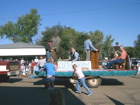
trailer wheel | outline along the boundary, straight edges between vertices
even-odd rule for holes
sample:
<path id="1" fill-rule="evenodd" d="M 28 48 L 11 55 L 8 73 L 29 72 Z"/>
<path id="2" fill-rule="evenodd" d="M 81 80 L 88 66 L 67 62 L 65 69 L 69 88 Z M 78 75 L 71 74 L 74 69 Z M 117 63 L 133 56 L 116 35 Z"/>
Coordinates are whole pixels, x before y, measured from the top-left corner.
<path id="1" fill-rule="evenodd" d="M 89 86 L 87 87 L 94 88 L 98 88 L 96 87 L 100 86 L 102 79 L 99 77 L 95 78 L 92 78 L 86 79 L 86 84 Z"/>
<path id="2" fill-rule="evenodd" d="M 9 77 L 10 76 L 5 75 L 7 76 L 3 75 L 1 75 L 0 78 L 0 82 L 4 82 L 8 81 Z"/>

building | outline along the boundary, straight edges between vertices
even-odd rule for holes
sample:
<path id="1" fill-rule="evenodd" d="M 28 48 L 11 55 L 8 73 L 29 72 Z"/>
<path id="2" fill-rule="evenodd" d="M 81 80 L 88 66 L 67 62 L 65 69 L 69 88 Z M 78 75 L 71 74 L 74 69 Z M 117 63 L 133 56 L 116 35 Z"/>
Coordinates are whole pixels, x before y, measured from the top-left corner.
<path id="1" fill-rule="evenodd" d="M 31 61 L 31 60 L 35 59 L 36 55 L 39 59 L 39 56 L 45 56 L 46 53 L 45 48 L 44 46 L 37 45 L 31 44 L 20 42 L 16 43 L 3 45 L 0 45 L 0 58 L 5 59 L 16 59 L 21 60 L 19 59 L 24 58 L 26 60 Z"/>

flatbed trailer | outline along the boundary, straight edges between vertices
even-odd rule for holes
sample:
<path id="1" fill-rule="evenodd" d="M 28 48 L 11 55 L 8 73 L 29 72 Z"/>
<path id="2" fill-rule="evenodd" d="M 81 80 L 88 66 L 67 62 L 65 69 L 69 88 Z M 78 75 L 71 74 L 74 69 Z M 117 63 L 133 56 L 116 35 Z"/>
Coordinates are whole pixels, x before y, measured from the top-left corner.
<path id="1" fill-rule="evenodd" d="M 103 70 L 98 69 L 94 70 L 83 70 L 83 72 L 85 76 L 86 80 L 86 85 L 87 83 L 88 87 L 93 88 L 97 88 L 99 85 L 100 87 L 100 85 L 102 81 L 102 77 L 111 76 L 136 76 L 137 74 L 137 70 L 117 70 L 113 69 Z M 72 75 L 74 71 L 72 70 L 67 70 L 69 71 L 65 70 L 63 71 L 56 70 L 55 73 L 55 77 L 58 79 L 70 79 L 68 80 L 72 83 L 75 83 L 76 79 L 72 77 Z M 29 76 L 29 78 L 41 78 L 45 76 L 46 74 L 46 72 L 45 71 L 41 71 L 37 76 Z"/>
<path id="2" fill-rule="evenodd" d="M 103 70 L 97 69 L 95 70 L 83 70 L 83 72 L 86 78 L 86 82 L 89 87 L 94 88 L 100 86 L 101 82 L 102 82 L 102 78 L 100 77 L 107 76 L 133 76 L 137 75 L 137 70 L 117 70 L 113 69 Z M 75 80 L 77 79 L 73 79 L 72 76 L 73 71 L 56 71 L 55 74 L 56 78 L 67 78 L 69 79 L 71 83 L 75 83 Z"/>
<path id="3" fill-rule="evenodd" d="M 75 62 L 69 61 L 58 61 L 57 63 L 57 67 L 56 65 L 57 71 L 56 69 L 55 74 L 56 78 L 61 78 L 65 79 L 65 78 L 69 79 L 71 83 L 75 83 L 76 78 L 75 80 L 72 76 L 72 75 L 74 71 L 72 67 L 73 64 L 77 64 L 78 67 L 83 68 L 85 69 L 83 70 L 82 70 L 86 78 L 86 82 L 88 86 L 93 88 L 97 87 L 101 84 L 102 80 L 101 77 L 106 76 L 133 76 L 137 75 L 137 70 L 131 70 L 130 67 L 131 63 L 130 65 L 130 59 L 128 56 L 126 63 L 127 63 L 126 65 L 126 69 L 124 70 L 109 69 L 105 70 L 101 67 L 99 67 L 98 62 L 99 64 L 98 57 L 99 52 L 97 52 L 93 51 L 91 54 L 91 61 L 73 61 Z M 47 72 L 43 71 L 39 73 L 37 77 L 42 77 L 42 76 L 47 74 L 45 73 Z M 36 76 L 31 76 L 28 78 L 36 78 Z"/>

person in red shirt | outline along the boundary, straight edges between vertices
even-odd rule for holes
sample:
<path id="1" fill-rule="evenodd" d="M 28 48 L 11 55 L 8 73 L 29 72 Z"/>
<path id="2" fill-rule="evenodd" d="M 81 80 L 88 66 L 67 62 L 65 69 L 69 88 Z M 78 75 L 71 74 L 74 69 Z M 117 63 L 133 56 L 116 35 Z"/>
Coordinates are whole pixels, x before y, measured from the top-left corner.
<path id="1" fill-rule="evenodd" d="M 31 67 L 31 74 L 33 74 L 34 66 L 37 64 L 33 61 L 32 60 Z"/>
<path id="2" fill-rule="evenodd" d="M 127 56 L 127 53 L 121 45 L 120 50 L 121 50 L 121 54 L 118 58 L 117 56 L 117 59 L 112 59 L 112 61 L 108 63 L 105 67 L 106 69 L 110 69 L 113 64 L 118 63 L 123 63 Z"/>
<path id="3" fill-rule="evenodd" d="M 46 48 L 45 46 L 46 52 L 46 62 L 48 62 L 48 60 L 50 57 L 50 52 L 54 51 L 53 50 L 52 47 L 52 43 L 50 42 L 54 42 L 52 40 L 48 40 L 46 44 Z"/>

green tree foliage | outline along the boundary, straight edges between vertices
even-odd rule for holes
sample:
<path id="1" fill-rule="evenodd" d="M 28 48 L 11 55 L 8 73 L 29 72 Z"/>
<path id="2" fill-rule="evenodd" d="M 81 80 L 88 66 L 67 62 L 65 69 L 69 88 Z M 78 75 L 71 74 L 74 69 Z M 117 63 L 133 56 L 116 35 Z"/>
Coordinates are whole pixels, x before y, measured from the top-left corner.
<path id="1" fill-rule="evenodd" d="M 110 57 L 110 54 L 113 49 L 111 46 L 112 42 L 113 44 L 114 39 L 110 39 L 112 38 L 112 35 L 109 35 L 105 37 L 105 35 L 103 34 L 104 33 L 98 30 L 97 30 L 93 32 L 91 30 L 89 33 L 90 38 L 91 36 L 91 42 L 92 40 L 93 44 L 95 47 L 96 48 L 100 50 L 100 58 L 109 57 Z"/>
<path id="2" fill-rule="evenodd" d="M 84 42 L 87 38 L 88 37 L 88 33 L 80 32 L 79 31 L 79 35 L 76 41 L 77 43 L 75 44 L 77 44 L 75 48 L 76 48 L 76 49 L 80 55 L 80 59 L 83 60 L 84 60 L 85 55 L 84 54 Z"/>
<path id="3" fill-rule="evenodd" d="M 103 32 L 101 32 L 98 30 L 97 30 L 93 32 L 91 30 L 89 33 L 90 38 L 91 36 L 91 40 L 93 44 L 97 49 L 101 49 L 103 42 L 104 37 Z"/>
<path id="4" fill-rule="evenodd" d="M 140 48 L 140 33 L 137 37 L 137 40 L 134 41 L 134 47 L 125 47 L 126 50 L 130 57 L 131 58 L 140 58 L 140 52 L 139 54 Z"/>
<path id="5" fill-rule="evenodd" d="M 137 37 L 137 40 L 134 41 L 134 49 L 135 47 L 134 51 L 135 55 L 136 58 L 140 58 L 140 52 L 139 54 L 140 48 L 140 33 Z"/>
<path id="6" fill-rule="evenodd" d="M 102 53 L 101 58 L 107 57 L 110 58 L 110 56 L 111 52 L 115 49 L 111 46 L 114 40 L 115 39 L 111 39 L 112 37 L 112 35 L 109 35 L 105 37 L 105 40 L 102 46 L 102 50 L 101 55 Z"/>
<path id="7" fill-rule="evenodd" d="M 6 36 L 6 37 L 10 39 L 14 36 L 15 30 L 14 26 L 15 28 L 14 22 L 13 24 L 10 20 L 9 22 L 4 25 L 5 26 L 0 26 L 0 35 L 2 39 L 5 34 Z"/>
<path id="8" fill-rule="evenodd" d="M 140 34 L 137 36 L 137 40 L 134 41 L 134 47 L 136 47 L 140 46 Z"/>
<path id="9" fill-rule="evenodd" d="M 133 47 L 125 47 L 125 49 L 130 57 L 130 58 L 135 57 L 136 57 L 137 53 L 136 54 L 136 49 Z"/>
<path id="10" fill-rule="evenodd" d="M 66 58 L 68 58 L 68 53 L 72 47 L 76 49 L 77 45 L 77 41 L 79 34 L 80 36 L 79 32 L 78 32 L 73 29 L 69 27 L 65 27 L 67 28 L 63 29 L 61 36 L 60 35 L 61 40 L 59 46 L 59 52 L 61 52 L 59 56 Z"/>
<path id="11" fill-rule="evenodd" d="M 64 27 L 59 24 L 58 24 L 54 26 L 50 28 L 51 27 L 47 27 L 46 26 L 45 31 L 42 32 L 42 36 L 38 41 L 37 39 L 36 44 L 42 45 L 45 46 L 45 45 L 47 41 L 47 40 L 51 39 L 55 38 L 53 39 L 60 37 L 63 29 L 65 29 L 65 27 Z M 53 47 L 55 47 L 54 45 Z M 54 43 L 54 42 L 53 41 L 53 43 Z M 58 44 L 59 44 L 59 43 L 58 42 Z"/>
<path id="12" fill-rule="evenodd" d="M 0 36 L 3 37 L 4 35 L 8 38 L 12 40 L 14 42 L 21 42 L 32 43 L 32 38 L 37 34 L 38 28 L 40 24 L 41 19 L 40 18 L 40 14 L 39 16 L 36 9 L 31 9 L 30 12 L 30 14 L 26 14 L 21 17 L 19 17 L 16 23 L 13 23 L 10 21 L 4 25 L 2 26 L 0 26 Z"/>
<path id="13" fill-rule="evenodd" d="M 134 50 L 135 54 L 135 58 L 140 58 L 140 52 L 139 54 L 140 48 L 140 46 L 133 47 L 136 48 Z"/>
<path id="14" fill-rule="evenodd" d="M 42 32 L 42 37 L 37 42 L 37 44 L 41 44 L 41 45 L 45 46 L 46 43 L 48 39 L 53 39 L 53 47 L 56 47 L 57 45 L 58 51 L 58 57 L 60 57 L 64 59 L 67 59 L 68 57 L 68 53 L 72 47 L 74 47 L 80 55 L 80 57 L 83 61 L 84 59 L 84 42 L 87 38 L 89 36 L 91 37 L 91 41 L 92 41 L 94 46 L 98 49 L 100 50 L 100 57 L 109 57 L 111 50 L 112 46 L 111 48 L 110 46 L 114 40 L 111 35 L 107 36 L 104 39 L 104 34 L 98 30 L 94 31 L 95 32 L 90 31 L 89 33 L 81 32 L 76 31 L 76 30 L 69 27 L 63 26 L 59 24 L 52 27 L 46 27 L 46 30 Z M 56 39 L 59 39 L 59 42 L 57 43 L 56 44 Z"/>

